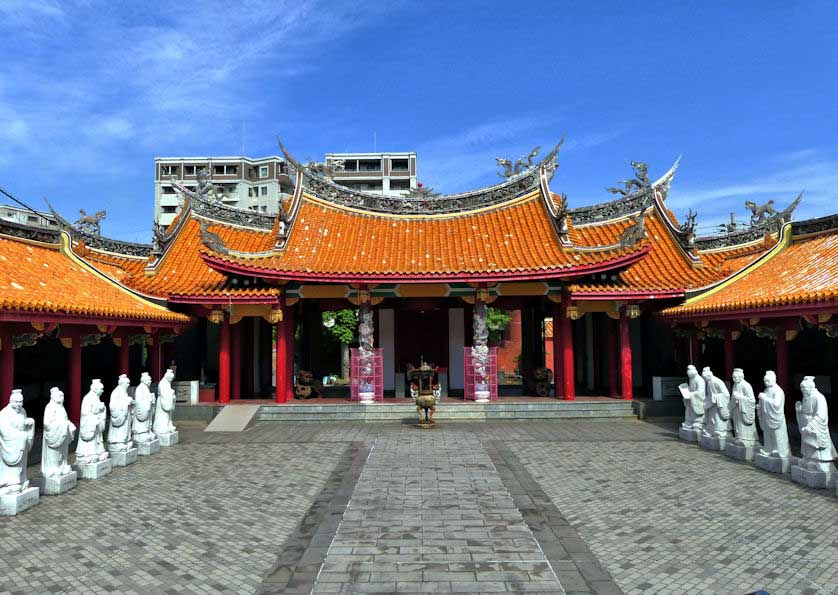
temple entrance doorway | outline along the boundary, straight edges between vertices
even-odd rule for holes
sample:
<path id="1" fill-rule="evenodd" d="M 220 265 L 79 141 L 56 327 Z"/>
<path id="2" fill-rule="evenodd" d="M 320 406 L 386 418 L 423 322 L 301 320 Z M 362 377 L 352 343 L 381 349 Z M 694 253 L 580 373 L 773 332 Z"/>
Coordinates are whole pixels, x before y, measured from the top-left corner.
<path id="1" fill-rule="evenodd" d="M 423 359 L 427 363 L 447 368 L 449 360 L 448 348 L 449 344 L 448 313 L 446 308 L 440 307 L 427 307 L 419 309 L 396 309 L 395 314 L 395 363 L 397 372 L 405 372 L 408 364 L 418 366 Z"/>

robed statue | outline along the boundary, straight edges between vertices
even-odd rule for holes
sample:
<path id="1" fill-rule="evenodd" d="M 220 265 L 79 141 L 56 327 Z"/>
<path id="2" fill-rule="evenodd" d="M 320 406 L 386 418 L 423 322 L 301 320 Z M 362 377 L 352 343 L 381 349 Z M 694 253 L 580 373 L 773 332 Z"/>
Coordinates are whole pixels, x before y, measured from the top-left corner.
<path id="1" fill-rule="evenodd" d="M 710 367 L 705 367 L 702 372 L 702 377 L 705 381 L 704 416 L 704 436 L 719 437 L 729 437 L 731 427 L 729 406 L 730 394 L 724 382 L 713 374 Z"/>
<path id="2" fill-rule="evenodd" d="M 154 415 L 155 395 L 150 392 L 150 386 L 152 381 L 151 377 L 147 372 L 143 372 L 141 376 L 140 383 L 136 388 L 134 396 L 135 403 L 134 407 L 133 436 L 134 440 L 139 443 L 145 443 L 152 442 L 155 438 L 152 428 L 152 424 Z"/>
<path id="3" fill-rule="evenodd" d="M 744 446 L 755 446 L 759 440 L 756 426 L 756 401 L 751 384 L 745 380 L 743 369 L 735 368 L 732 375 L 732 393 L 730 401 L 730 412 L 735 435 L 732 443 Z"/>
<path id="4" fill-rule="evenodd" d="M 803 399 L 795 405 L 797 421 L 801 436 L 801 465 L 808 469 L 821 471 L 829 473 L 835 470 L 832 463 L 838 458 L 838 454 L 831 438 L 828 425 L 828 407 L 824 395 L 817 390 L 813 376 L 806 376 L 800 385 Z"/>
<path id="5" fill-rule="evenodd" d="M 55 386 L 50 390 L 50 400 L 45 409 L 43 419 L 43 438 L 41 454 L 41 474 L 45 477 L 58 477 L 69 474 L 72 470 L 68 462 L 68 455 L 69 447 L 74 437 L 77 428 L 69 419 L 64 406 L 64 393 Z"/>
<path id="6" fill-rule="evenodd" d="M 680 389 L 684 401 L 685 411 L 685 420 L 681 427 L 686 430 L 701 430 L 704 425 L 704 417 L 705 381 L 698 373 L 695 365 L 688 365 L 687 370 L 688 382 L 680 385 Z"/>
<path id="7" fill-rule="evenodd" d="M 15 388 L 10 395 L 9 404 L 0 411 L 0 495 L 17 493 L 29 488 L 29 482 L 26 475 L 28 455 L 34 440 L 35 424 L 34 419 L 26 417 L 26 413 L 23 407 L 23 396 L 21 390 Z"/>
<path id="8" fill-rule="evenodd" d="M 783 390 L 777 385 L 775 372 L 769 370 L 765 372 L 764 380 L 765 390 L 758 395 L 758 418 L 763 434 L 763 446 L 758 453 L 764 456 L 770 456 L 782 458 L 789 458 L 791 454 L 784 411 L 785 395 Z"/>
<path id="9" fill-rule="evenodd" d="M 128 395 L 128 389 L 130 382 L 128 376 L 123 374 L 119 377 L 117 387 L 112 391 L 110 399 L 110 429 L 108 435 L 108 444 L 109 450 L 117 452 L 130 450 L 133 446 L 132 431 L 133 408 L 134 400 Z"/>
<path id="10" fill-rule="evenodd" d="M 172 422 L 172 418 L 175 406 L 176 394 L 170 383 L 174 378 L 174 372 L 170 369 L 168 369 L 158 383 L 158 391 L 156 407 L 154 415 L 154 419 L 153 430 L 155 434 L 170 434 L 175 432 L 176 428 Z"/>
<path id="11" fill-rule="evenodd" d="M 100 379 L 92 379 L 89 392 L 83 397 L 81 405 L 81 416 L 78 442 L 76 448 L 76 464 L 89 464 L 107 460 L 110 456 L 104 445 L 104 437 L 107 421 L 107 409 L 100 399 L 104 391 L 104 387 Z"/>

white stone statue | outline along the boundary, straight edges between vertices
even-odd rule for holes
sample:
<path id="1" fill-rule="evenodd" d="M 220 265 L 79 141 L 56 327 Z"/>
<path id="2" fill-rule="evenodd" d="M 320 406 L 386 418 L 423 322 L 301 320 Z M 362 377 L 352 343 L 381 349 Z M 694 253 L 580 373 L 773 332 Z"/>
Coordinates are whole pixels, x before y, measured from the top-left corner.
<path id="1" fill-rule="evenodd" d="M 838 454 L 831 438 L 828 425 L 828 407 L 824 395 L 817 390 L 813 376 L 806 376 L 800 385 L 803 399 L 795 404 L 797 421 L 801 436 L 801 454 L 800 465 L 805 468 L 830 474 L 836 470 L 832 462 L 838 458 Z"/>
<path id="2" fill-rule="evenodd" d="M 152 429 L 155 401 L 155 395 L 150 392 L 150 386 L 152 381 L 151 377 L 147 372 L 143 372 L 141 376 L 140 383 L 136 388 L 134 396 L 135 404 L 134 408 L 133 435 L 134 440 L 138 443 L 148 443 L 155 440 L 155 435 Z"/>
<path id="3" fill-rule="evenodd" d="M 158 391 L 156 407 L 154 418 L 154 432 L 160 440 L 161 446 L 170 446 L 177 443 L 177 431 L 172 422 L 172 418 L 175 406 L 176 398 L 176 394 L 170 384 L 174 378 L 174 372 L 170 369 L 168 369 L 158 383 Z"/>
<path id="4" fill-rule="evenodd" d="M 28 454 L 34 441 L 35 423 L 33 419 L 26 417 L 26 413 L 23 407 L 23 396 L 21 390 L 17 389 L 12 391 L 8 405 L 0 411 L 0 495 L 21 493 L 29 487 L 26 473 Z"/>
<path id="5" fill-rule="evenodd" d="M 763 445 L 759 452 L 759 456 L 788 459 L 791 455 L 784 410 L 785 396 L 784 392 L 776 383 L 776 374 L 772 371 L 766 371 L 764 378 L 765 390 L 758 395 L 758 418 L 763 434 Z"/>
<path id="6" fill-rule="evenodd" d="M 756 425 L 756 401 L 751 384 L 744 379 L 744 371 L 740 368 L 734 368 L 732 376 L 733 385 L 730 403 L 730 415 L 733 422 L 735 435 L 733 439 L 734 443 L 743 446 L 755 446 L 758 442 L 758 435 Z"/>
<path id="7" fill-rule="evenodd" d="M 128 391 L 130 381 L 127 375 L 123 374 L 119 377 L 117 387 L 112 391 L 110 401 L 110 428 L 107 439 L 109 450 L 113 452 L 122 452 L 133 448 L 132 425 L 134 400 L 129 396 Z"/>
<path id="8" fill-rule="evenodd" d="M 74 437 L 77 428 L 69 419 L 64 406 L 64 393 L 55 386 L 50 390 L 50 401 L 46 406 L 43 418 L 43 439 L 41 455 L 41 473 L 43 477 L 50 478 L 62 476 L 71 473 L 72 469 L 68 462 L 68 453 L 70 444 Z"/>
<path id="9" fill-rule="evenodd" d="M 107 409 L 100 399 L 104 391 L 104 387 L 100 379 L 94 379 L 91 383 L 89 392 L 82 398 L 79 437 L 76 449 L 76 464 L 89 464 L 107 460 L 110 456 L 104 445 L 104 434 L 106 429 Z"/>
<path id="10" fill-rule="evenodd" d="M 679 435 L 683 440 L 692 441 L 697 441 L 704 425 L 704 402 L 706 390 L 704 379 L 700 376 L 694 365 L 688 365 L 687 370 L 688 383 L 682 383 L 679 387 L 685 406 L 685 420 L 679 428 Z"/>
<path id="11" fill-rule="evenodd" d="M 705 381 L 704 416 L 704 428 L 703 435 L 722 438 L 729 437 L 731 428 L 729 404 L 730 394 L 724 382 L 713 374 L 710 367 L 705 367 L 702 372 L 702 377 Z"/>

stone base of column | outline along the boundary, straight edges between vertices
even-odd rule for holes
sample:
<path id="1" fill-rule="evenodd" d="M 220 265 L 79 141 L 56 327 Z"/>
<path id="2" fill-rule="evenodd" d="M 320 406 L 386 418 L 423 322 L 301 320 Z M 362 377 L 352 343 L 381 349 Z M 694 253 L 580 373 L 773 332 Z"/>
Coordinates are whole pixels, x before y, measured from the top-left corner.
<path id="1" fill-rule="evenodd" d="M 699 442 L 700 438 L 702 434 L 702 430 L 698 429 L 688 429 L 680 426 L 679 431 L 679 437 L 682 441 L 689 442 Z"/>
<path id="2" fill-rule="evenodd" d="M 732 459 L 752 462 L 757 451 L 761 445 L 757 443 L 753 445 L 745 445 L 729 442 L 725 446 L 725 454 Z"/>
<path id="3" fill-rule="evenodd" d="M 799 464 L 793 464 L 791 467 L 791 479 L 795 482 L 810 488 L 821 489 L 832 487 L 836 475 L 834 470 L 825 471 L 809 469 L 804 467 Z"/>
<path id="4" fill-rule="evenodd" d="M 42 494 L 47 495 L 58 495 L 68 491 L 76 486 L 78 477 L 76 471 L 70 471 L 69 473 L 58 476 L 50 477 L 39 476 L 32 479 L 31 484 L 39 489 Z"/>
<path id="5" fill-rule="evenodd" d="M 766 455 L 756 452 L 753 463 L 761 469 L 769 472 L 782 474 L 789 473 L 792 462 L 792 457 L 785 458 L 774 455 Z"/>
<path id="6" fill-rule="evenodd" d="M 710 436 L 702 434 L 699 441 L 700 446 L 705 449 L 715 451 L 724 451 L 728 437 L 729 436 Z"/>
<path id="7" fill-rule="evenodd" d="M 157 435 L 158 440 L 161 447 L 170 447 L 175 445 L 179 443 L 179 435 L 177 431 L 169 433 L 162 433 Z"/>
<path id="8" fill-rule="evenodd" d="M 374 404 L 374 393 L 359 393 L 359 400 L 360 404 L 369 405 Z"/>
<path id="9" fill-rule="evenodd" d="M 138 454 L 138 449 L 135 447 L 130 449 L 122 451 L 117 451 L 111 450 L 110 453 L 113 466 L 122 467 L 130 465 L 136 462 Z"/>
<path id="10" fill-rule="evenodd" d="M 155 454 L 159 452 L 161 448 L 160 440 L 156 438 L 156 439 L 150 441 L 144 442 L 138 442 L 137 445 L 138 455 L 143 456 L 147 456 Z"/>
<path id="11" fill-rule="evenodd" d="M 104 460 L 91 463 L 78 463 L 73 465 L 73 469 L 77 472 L 79 479 L 86 479 L 93 480 L 102 478 L 109 474 L 113 468 L 113 463 L 110 457 Z"/>
<path id="12" fill-rule="evenodd" d="M 0 516 L 14 516 L 38 504 L 39 502 L 39 488 L 35 487 L 30 487 L 20 492 L 11 494 L 0 495 Z"/>

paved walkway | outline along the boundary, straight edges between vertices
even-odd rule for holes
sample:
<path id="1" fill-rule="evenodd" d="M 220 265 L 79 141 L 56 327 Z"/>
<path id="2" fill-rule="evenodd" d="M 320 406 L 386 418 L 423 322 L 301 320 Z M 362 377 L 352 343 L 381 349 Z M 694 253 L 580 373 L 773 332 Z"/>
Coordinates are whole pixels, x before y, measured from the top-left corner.
<path id="1" fill-rule="evenodd" d="M 17 518 L 0 518 L 0 592 L 366 592 L 523 591 L 584 593 L 747 593 L 761 588 L 773 593 L 838 593 L 838 498 L 674 440 L 671 427 L 626 420 L 602 421 L 570 420 L 445 424 L 431 432 L 395 424 L 283 424 L 266 422 L 240 434 L 211 434 L 181 427 L 182 444 L 58 497 L 44 497 L 40 505 Z"/>

